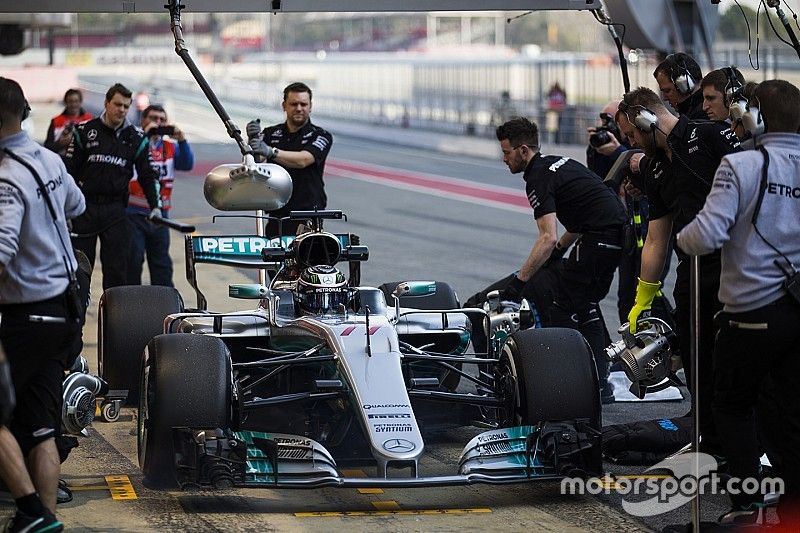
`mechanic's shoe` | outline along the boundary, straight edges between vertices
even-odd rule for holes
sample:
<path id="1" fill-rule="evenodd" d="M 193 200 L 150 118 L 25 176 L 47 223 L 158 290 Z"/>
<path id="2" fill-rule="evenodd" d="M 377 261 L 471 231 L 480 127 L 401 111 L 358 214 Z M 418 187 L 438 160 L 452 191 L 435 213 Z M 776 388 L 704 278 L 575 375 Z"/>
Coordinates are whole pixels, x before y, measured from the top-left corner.
<path id="1" fill-rule="evenodd" d="M 72 491 L 68 488 L 65 480 L 59 479 L 58 487 L 57 492 L 57 504 L 61 504 L 66 503 L 72 501 L 73 497 Z"/>
<path id="2" fill-rule="evenodd" d="M 753 503 L 745 507 L 737 507 L 726 513 L 721 516 L 718 521 L 720 524 L 739 525 L 763 525 L 765 522 L 765 510 L 763 504 Z"/>
<path id="3" fill-rule="evenodd" d="M 610 404 L 615 402 L 614 391 L 614 385 L 610 382 L 607 381 L 604 385 L 601 386 L 600 390 L 601 404 Z"/>
<path id="4" fill-rule="evenodd" d="M 3 531 L 9 533 L 50 533 L 63 531 L 63 525 L 54 515 L 47 511 L 44 516 L 31 516 L 18 510 L 16 513 L 6 524 Z"/>

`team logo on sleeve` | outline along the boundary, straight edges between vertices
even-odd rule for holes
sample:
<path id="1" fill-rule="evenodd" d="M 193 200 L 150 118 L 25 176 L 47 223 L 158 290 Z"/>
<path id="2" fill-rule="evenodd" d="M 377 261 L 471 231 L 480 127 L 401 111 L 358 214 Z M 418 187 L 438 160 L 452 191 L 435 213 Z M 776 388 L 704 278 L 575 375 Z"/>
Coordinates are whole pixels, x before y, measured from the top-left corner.
<path id="1" fill-rule="evenodd" d="M 328 145 L 328 140 L 322 136 L 318 136 L 311 144 L 320 150 L 325 150 L 325 149 Z"/>

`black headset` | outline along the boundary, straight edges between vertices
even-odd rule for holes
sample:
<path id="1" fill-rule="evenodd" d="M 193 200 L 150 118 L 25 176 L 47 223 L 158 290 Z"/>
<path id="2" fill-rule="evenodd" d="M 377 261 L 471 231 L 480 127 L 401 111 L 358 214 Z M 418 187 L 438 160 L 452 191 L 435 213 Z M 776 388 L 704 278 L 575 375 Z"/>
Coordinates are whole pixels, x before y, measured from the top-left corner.
<path id="1" fill-rule="evenodd" d="M 726 77 L 726 84 L 723 92 L 723 102 L 726 107 L 730 107 L 731 104 L 743 87 L 743 86 L 739 79 L 733 66 L 728 66 L 721 69 Z"/>
<path id="2" fill-rule="evenodd" d="M 658 127 L 658 119 L 656 114 L 646 107 L 641 105 L 628 103 L 626 99 L 628 95 L 625 95 L 619 105 L 618 110 L 624 114 L 628 121 L 640 130 L 646 132 L 654 132 Z M 636 112 L 635 116 L 632 119 L 629 113 L 632 109 Z"/>
<path id="3" fill-rule="evenodd" d="M 24 97 L 24 95 L 23 94 L 23 99 L 24 105 L 21 117 L 21 122 L 25 121 L 30 115 L 31 109 L 28 102 Z M 5 80 L 14 81 L 7 78 L 0 76 L 0 80 Z M 0 122 L 1 126 L 2 122 Z"/>
<path id="4" fill-rule="evenodd" d="M 695 81 L 686 64 L 685 54 L 680 53 L 668 54 L 665 59 L 669 64 L 670 78 L 680 94 L 685 95 L 691 94 L 695 86 Z"/>

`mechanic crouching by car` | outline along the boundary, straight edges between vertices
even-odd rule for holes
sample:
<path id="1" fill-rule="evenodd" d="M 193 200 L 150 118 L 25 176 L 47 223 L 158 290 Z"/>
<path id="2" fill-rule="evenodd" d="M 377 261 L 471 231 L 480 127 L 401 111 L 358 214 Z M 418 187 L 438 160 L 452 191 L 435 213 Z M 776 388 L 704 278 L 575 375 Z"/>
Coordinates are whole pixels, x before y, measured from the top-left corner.
<path id="1" fill-rule="evenodd" d="M 714 349 L 714 417 L 730 475 L 741 480 L 760 478 L 759 441 L 763 441 L 775 473 L 784 479 L 785 489 L 778 508 L 782 531 L 800 529 L 800 271 L 800 234 L 797 229 L 800 211 L 800 90 L 784 80 L 770 80 L 761 83 L 750 101 L 751 112 L 760 112 L 766 133 L 757 136 L 757 149 L 725 156 L 716 172 L 712 188 L 701 211 L 678 235 L 678 246 L 688 254 L 702 255 L 721 248 L 722 264 L 719 298 L 725 308 L 715 317 L 720 328 Z M 733 509 L 722 518 L 733 523 L 758 521 L 763 494 L 731 494 Z M 758 410 L 758 423 L 766 433 L 757 437 L 754 413 L 762 391 L 775 398 L 772 411 Z"/>
<path id="2" fill-rule="evenodd" d="M 608 382 L 608 364 L 605 358 L 606 336 L 605 326 L 598 303 L 607 295 L 624 246 L 627 215 L 624 207 L 615 194 L 598 176 L 579 163 L 567 157 L 541 155 L 537 125 L 519 116 L 498 127 L 496 133 L 503 155 L 503 160 L 513 174 L 523 173 L 527 195 L 540 233 L 532 249 L 518 272 L 494 284 L 469 299 L 464 307 L 480 307 L 485 300 L 488 291 L 501 290 L 501 300 L 520 301 L 523 297 L 534 303 L 545 326 L 566 327 L 580 330 L 594 353 L 603 401 L 613 402 L 613 388 Z M 566 228 L 566 232 L 558 237 L 558 222 Z M 561 259 L 573 243 L 576 243 L 567 259 Z"/>
<path id="3" fill-rule="evenodd" d="M 85 208 L 84 198 L 59 156 L 35 143 L 20 127 L 30 111 L 19 84 L 11 80 L 0 77 L 0 242 L 0 339 L 10 364 L 11 377 L 16 393 L 16 404 L 9 426 L 0 430 L 0 472 L 11 490 L 18 510 L 5 531 L 59 531 L 63 528 L 54 515 L 60 467 L 59 455 L 55 442 L 61 427 L 60 415 L 63 374 L 80 341 L 83 310 L 78 293 L 77 262 L 70 245 L 66 219 L 79 215 Z"/>

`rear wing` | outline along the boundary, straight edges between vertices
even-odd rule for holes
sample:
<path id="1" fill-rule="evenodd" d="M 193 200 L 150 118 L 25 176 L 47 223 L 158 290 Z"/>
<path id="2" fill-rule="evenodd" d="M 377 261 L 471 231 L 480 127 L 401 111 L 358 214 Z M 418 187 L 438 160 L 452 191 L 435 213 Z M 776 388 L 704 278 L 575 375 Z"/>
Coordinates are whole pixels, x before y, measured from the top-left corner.
<path id="1" fill-rule="evenodd" d="M 294 235 L 271 238 L 254 235 L 226 235 L 204 236 L 188 235 L 185 240 L 186 278 L 197 294 L 197 308 L 203 310 L 207 310 L 207 300 L 198 287 L 196 272 L 196 264 L 203 263 L 221 265 L 240 268 L 277 270 L 283 265 L 279 263 L 263 261 L 261 251 L 265 248 L 279 248 L 286 249 L 295 239 Z M 334 234 L 343 249 L 349 247 L 354 241 L 352 234 Z M 351 279 L 353 274 L 353 264 L 350 268 Z"/>

